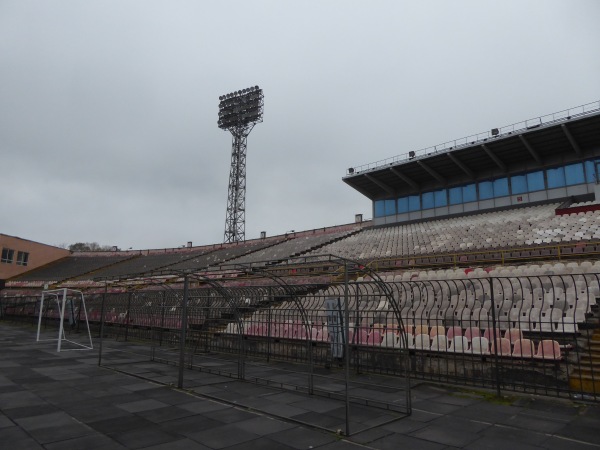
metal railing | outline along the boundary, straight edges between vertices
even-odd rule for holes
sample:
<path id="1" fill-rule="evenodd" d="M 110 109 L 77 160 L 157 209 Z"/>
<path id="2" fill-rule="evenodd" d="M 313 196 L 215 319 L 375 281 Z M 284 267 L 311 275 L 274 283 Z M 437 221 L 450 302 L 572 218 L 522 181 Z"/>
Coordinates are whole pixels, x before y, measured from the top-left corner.
<path id="1" fill-rule="evenodd" d="M 354 374 L 391 375 L 403 380 L 409 377 L 505 391 L 514 391 L 600 401 L 600 337 L 597 300 L 600 296 L 600 273 L 549 274 L 538 276 L 511 276 L 388 282 L 384 284 L 373 279 L 328 284 L 295 286 L 293 292 L 281 286 L 272 285 L 216 289 L 211 287 L 191 289 L 186 294 L 179 288 L 87 296 L 88 316 L 98 331 L 101 323 L 108 343 L 116 341 L 133 344 L 146 349 L 147 360 L 209 371 L 212 366 L 218 374 L 313 394 L 336 398 L 336 394 L 315 389 L 315 377 L 339 377 L 345 366 Z M 2 320 L 34 322 L 36 298 L 1 298 Z M 273 366 L 283 363 L 297 366 L 295 382 L 277 383 L 276 378 L 256 374 L 256 365 Z M 388 401 L 355 397 L 352 401 L 391 407 Z M 405 412 L 410 410 L 410 398 L 400 404 Z M 57 318 L 47 313 L 48 324 Z M 403 384 L 397 392 L 410 392 Z"/>
<path id="2" fill-rule="evenodd" d="M 509 263 L 529 263 L 548 260 L 557 261 L 586 258 L 597 258 L 600 254 L 600 241 L 580 241 L 572 244 L 539 245 L 533 246 L 509 248 L 501 248 L 490 250 L 481 250 L 469 252 L 461 252 L 403 256 L 375 259 L 368 262 L 369 267 L 377 271 L 393 269 L 426 268 L 466 267 L 473 265 L 492 265 L 497 264 L 502 266 Z"/>
<path id="3" fill-rule="evenodd" d="M 414 151 L 414 156 L 411 156 L 407 153 L 370 163 L 359 165 L 347 170 L 346 176 L 350 176 L 357 175 L 366 171 L 376 170 L 381 167 L 400 162 L 425 158 L 437 154 L 444 153 L 461 148 L 485 142 L 512 134 L 543 126 L 564 122 L 573 118 L 594 113 L 600 111 L 600 100 L 553 113 L 497 128 L 498 134 L 493 134 L 491 130 L 471 135 Z"/>

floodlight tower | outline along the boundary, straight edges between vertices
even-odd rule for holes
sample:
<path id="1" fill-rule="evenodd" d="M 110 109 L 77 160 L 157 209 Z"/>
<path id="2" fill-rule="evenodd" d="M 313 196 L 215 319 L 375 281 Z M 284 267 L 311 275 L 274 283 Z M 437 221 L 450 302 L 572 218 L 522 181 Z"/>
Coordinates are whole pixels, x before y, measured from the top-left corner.
<path id="1" fill-rule="evenodd" d="M 245 241 L 245 204 L 246 182 L 246 161 L 247 137 L 256 124 L 262 122 L 264 101 L 263 90 L 256 86 L 220 96 L 218 125 L 221 129 L 230 131 L 232 135 L 232 149 L 224 239 L 225 243 Z"/>

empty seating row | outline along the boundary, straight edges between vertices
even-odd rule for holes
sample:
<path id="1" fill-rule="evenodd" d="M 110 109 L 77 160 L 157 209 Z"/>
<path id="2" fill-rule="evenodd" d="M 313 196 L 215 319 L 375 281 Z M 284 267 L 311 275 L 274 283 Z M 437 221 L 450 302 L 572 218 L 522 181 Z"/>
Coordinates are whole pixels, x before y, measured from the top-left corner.
<path id="1" fill-rule="evenodd" d="M 395 256 L 410 256 L 451 253 L 491 249 L 505 249 L 509 248 L 600 239 L 600 211 L 588 212 L 582 216 L 555 216 L 556 203 L 518 208 L 506 211 L 495 211 L 464 217 L 458 217 L 365 230 L 358 234 L 328 245 L 317 251 L 321 253 L 329 253 L 360 260 L 391 258 Z"/>

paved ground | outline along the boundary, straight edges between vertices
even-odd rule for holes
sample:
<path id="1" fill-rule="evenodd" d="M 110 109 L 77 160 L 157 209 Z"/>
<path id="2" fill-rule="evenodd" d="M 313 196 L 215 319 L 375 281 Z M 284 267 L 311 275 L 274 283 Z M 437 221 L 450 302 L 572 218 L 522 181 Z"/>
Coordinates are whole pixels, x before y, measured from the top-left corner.
<path id="1" fill-rule="evenodd" d="M 239 381 L 209 373 L 186 378 L 186 392 L 178 390 L 98 366 L 98 350 L 57 352 L 52 343 L 35 343 L 34 329 L 14 326 L 0 322 L 0 449 L 203 449 L 356 449 L 361 448 L 394 449 L 400 448 L 415 449 L 589 449 L 600 448 L 600 405 L 577 404 L 569 401 L 538 397 L 518 396 L 499 403 L 491 401 L 487 395 L 474 392 L 468 393 L 424 383 L 415 385 L 412 390 L 412 413 L 409 417 L 352 404 L 353 430 L 366 429 L 347 438 L 322 430 L 298 424 L 305 421 L 332 430 L 344 424 L 344 403 L 338 400 L 322 398 Z M 120 345 L 111 343 L 107 356 L 111 362 L 121 362 L 139 376 L 161 378 L 160 382 L 173 382 L 176 374 L 173 367 L 145 361 L 132 361 L 131 357 L 113 351 Z"/>

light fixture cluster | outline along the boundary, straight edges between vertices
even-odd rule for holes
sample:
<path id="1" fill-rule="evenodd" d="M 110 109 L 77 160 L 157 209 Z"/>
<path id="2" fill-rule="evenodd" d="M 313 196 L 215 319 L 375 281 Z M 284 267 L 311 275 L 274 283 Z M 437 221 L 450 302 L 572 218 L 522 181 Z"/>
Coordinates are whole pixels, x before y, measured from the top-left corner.
<path id="1" fill-rule="evenodd" d="M 264 100 L 263 91 L 257 86 L 244 89 L 220 96 L 218 127 L 225 130 L 239 127 L 244 127 L 252 123 L 257 123 L 262 121 Z"/>
<path id="2" fill-rule="evenodd" d="M 248 88 L 244 89 L 223 95 L 219 97 L 219 100 L 224 100 L 244 94 L 251 92 L 258 91 L 260 90 L 259 86 L 255 86 Z"/>

